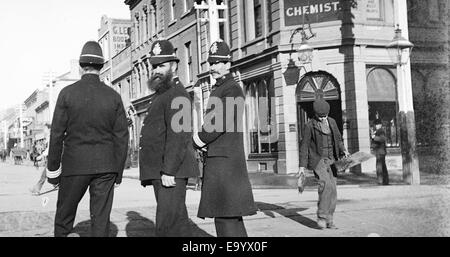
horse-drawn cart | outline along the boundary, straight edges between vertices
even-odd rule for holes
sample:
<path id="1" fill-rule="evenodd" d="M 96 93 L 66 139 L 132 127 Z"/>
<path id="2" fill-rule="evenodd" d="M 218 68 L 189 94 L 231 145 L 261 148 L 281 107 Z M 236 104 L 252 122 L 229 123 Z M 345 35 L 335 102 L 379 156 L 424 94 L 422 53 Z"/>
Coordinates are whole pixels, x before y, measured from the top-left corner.
<path id="1" fill-rule="evenodd" d="M 19 165 L 23 163 L 23 160 L 27 158 L 27 153 L 26 149 L 22 148 L 14 148 L 12 149 L 11 150 L 11 154 L 14 160 L 14 164 L 17 165 Z"/>

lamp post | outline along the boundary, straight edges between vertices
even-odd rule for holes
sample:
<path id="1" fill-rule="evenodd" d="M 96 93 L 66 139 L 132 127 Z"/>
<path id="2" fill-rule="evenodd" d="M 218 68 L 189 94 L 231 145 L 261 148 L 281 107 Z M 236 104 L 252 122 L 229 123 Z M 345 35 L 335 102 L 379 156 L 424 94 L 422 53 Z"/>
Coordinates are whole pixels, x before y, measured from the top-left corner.
<path id="1" fill-rule="evenodd" d="M 292 42 L 294 37 L 297 33 L 301 33 L 302 37 L 302 40 L 299 48 L 297 49 L 298 59 L 301 64 L 311 63 L 313 58 L 313 48 L 308 44 L 308 40 L 316 35 L 314 34 L 308 37 L 303 27 L 299 27 L 292 34 L 290 38 L 290 43 L 293 51 L 293 46 Z M 299 67 L 295 63 L 290 54 L 289 62 L 286 70 L 283 74 L 285 79 L 286 85 L 296 85 L 298 82 L 300 76 L 300 72 Z M 300 66 L 303 67 L 305 66 Z"/>
<path id="2" fill-rule="evenodd" d="M 402 36 L 402 31 L 398 24 L 394 38 L 386 47 L 397 68 L 397 88 L 398 106 L 399 110 L 398 115 L 398 123 L 400 127 L 400 144 L 402 156 L 403 181 L 411 185 L 416 185 L 420 184 L 419 163 L 416 148 L 416 142 L 415 123 L 412 94 L 412 88 L 410 72 L 410 53 L 414 45 Z"/>

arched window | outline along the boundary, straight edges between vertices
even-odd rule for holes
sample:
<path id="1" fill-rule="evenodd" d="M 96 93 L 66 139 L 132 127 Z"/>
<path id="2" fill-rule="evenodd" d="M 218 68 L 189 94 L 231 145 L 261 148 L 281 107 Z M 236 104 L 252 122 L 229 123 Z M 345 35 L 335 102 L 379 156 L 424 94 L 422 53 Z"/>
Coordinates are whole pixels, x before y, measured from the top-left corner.
<path id="1" fill-rule="evenodd" d="M 340 95 L 340 88 L 336 79 L 331 75 L 325 72 L 320 71 L 318 72 L 312 72 L 305 74 L 299 83 L 296 90 L 297 104 L 298 137 L 300 142 L 302 139 L 302 131 L 308 120 L 314 117 L 313 102 L 317 99 L 325 99 L 330 105 L 330 111 L 329 116 L 335 119 L 341 134 L 343 130 L 342 109 Z"/>
<path id="2" fill-rule="evenodd" d="M 275 102 L 274 85 L 273 76 L 266 77 L 244 82 L 245 83 L 246 97 L 246 118 L 248 138 L 250 149 L 250 153 L 255 154 L 271 153 L 278 152 L 278 138 L 275 111 Z"/>
<path id="3" fill-rule="evenodd" d="M 397 104 L 396 79 L 394 75 L 395 69 L 389 70 L 391 69 L 380 67 L 368 69 L 367 80 L 367 91 L 369 111 L 370 136 L 375 132 L 374 120 L 379 119 L 382 121 L 383 127 L 386 133 L 386 147 L 399 147 L 400 143 L 400 136 L 397 118 L 398 109 Z"/>

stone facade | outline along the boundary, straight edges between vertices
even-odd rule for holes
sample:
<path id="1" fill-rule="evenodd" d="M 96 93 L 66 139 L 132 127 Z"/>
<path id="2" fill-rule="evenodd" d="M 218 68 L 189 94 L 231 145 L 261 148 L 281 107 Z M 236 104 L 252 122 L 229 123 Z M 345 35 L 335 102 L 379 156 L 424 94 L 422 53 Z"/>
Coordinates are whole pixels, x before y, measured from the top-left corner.
<path id="1" fill-rule="evenodd" d="M 412 67 L 412 78 L 414 98 L 414 104 L 421 170 L 435 172 L 450 173 L 450 155 L 450 69 L 449 64 L 450 24 L 450 1 L 446 0 L 408 0 L 410 40 L 415 44 L 411 57 Z"/>

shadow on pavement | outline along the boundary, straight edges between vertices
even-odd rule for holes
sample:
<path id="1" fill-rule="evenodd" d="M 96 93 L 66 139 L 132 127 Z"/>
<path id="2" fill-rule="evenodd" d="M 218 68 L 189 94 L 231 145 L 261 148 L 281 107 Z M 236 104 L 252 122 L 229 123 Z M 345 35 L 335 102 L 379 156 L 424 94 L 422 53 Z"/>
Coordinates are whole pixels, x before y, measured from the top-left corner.
<path id="1" fill-rule="evenodd" d="M 89 220 L 85 220 L 87 221 L 83 221 L 77 224 L 69 235 L 69 237 L 72 236 L 87 237 L 91 237 L 91 221 Z M 114 223 L 110 222 L 110 232 L 109 237 L 117 237 L 118 233 L 118 228 Z"/>
<path id="2" fill-rule="evenodd" d="M 275 217 L 273 213 L 275 212 L 300 224 L 310 228 L 320 230 L 320 227 L 318 227 L 316 221 L 299 214 L 297 213 L 299 212 L 307 210 L 307 208 L 297 208 L 287 209 L 283 207 L 278 205 L 261 202 L 256 202 L 256 204 L 259 210 L 260 211 L 266 215 L 273 218 Z"/>
<path id="3" fill-rule="evenodd" d="M 155 223 L 151 220 L 142 216 L 142 215 L 137 212 L 133 211 L 128 211 L 127 216 L 128 222 L 125 229 L 127 237 L 155 237 L 155 232 L 156 228 Z M 191 229 L 193 237 L 211 237 L 213 236 L 198 227 L 193 221 L 189 219 L 189 225 Z"/>
<path id="4" fill-rule="evenodd" d="M 142 216 L 137 212 L 133 211 L 130 211 L 126 213 L 128 222 L 125 229 L 127 237 L 154 237 L 155 233 L 155 223 L 152 221 Z"/>

